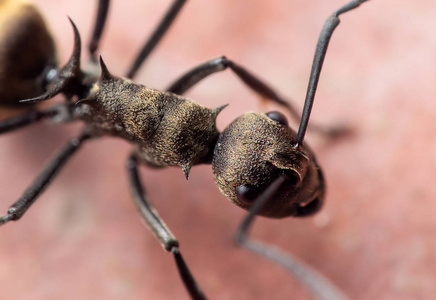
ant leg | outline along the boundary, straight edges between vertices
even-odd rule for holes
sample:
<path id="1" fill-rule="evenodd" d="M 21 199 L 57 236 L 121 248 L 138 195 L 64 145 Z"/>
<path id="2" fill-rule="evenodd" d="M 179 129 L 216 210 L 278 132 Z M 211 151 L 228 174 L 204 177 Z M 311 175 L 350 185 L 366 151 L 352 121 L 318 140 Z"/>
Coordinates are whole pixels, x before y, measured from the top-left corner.
<path id="1" fill-rule="evenodd" d="M 278 264 L 295 276 L 315 295 L 324 300 L 331 300 L 348 299 L 345 295 L 325 277 L 288 253 L 274 246 L 248 239 L 248 234 L 255 217 L 262 207 L 274 194 L 278 189 L 286 180 L 286 175 L 283 175 L 278 178 L 258 197 L 247 215 L 240 224 L 235 237 L 236 242 L 239 246 L 243 247 L 256 254 L 264 257 Z M 298 217 L 298 208 L 297 215 Z"/>
<path id="2" fill-rule="evenodd" d="M 171 25 L 183 6 L 187 0 L 175 0 L 162 19 L 152 34 L 147 40 L 137 57 L 128 71 L 126 77 L 132 79 L 136 74 L 138 70 L 142 64 L 145 60 L 161 39 Z"/>
<path id="3" fill-rule="evenodd" d="M 92 137 L 92 136 L 86 133 L 82 133 L 79 137 L 70 139 L 70 140 L 45 166 L 42 171 L 34 180 L 17 201 L 11 206 L 10 206 L 6 215 L 0 216 L 0 226 L 12 220 L 16 221 L 21 218 L 30 206 L 35 202 L 38 197 L 45 189 L 58 172 L 75 152 L 79 149 L 82 144 L 82 142 Z"/>
<path id="4" fill-rule="evenodd" d="M 36 110 L 32 110 L 23 114 L 13 117 L 6 119 L 0 121 L 0 134 L 6 133 L 10 131 L 12 131 L 39 121 L 48 116 L 42 111 Z"/>
<path id="5" fill-rule="evenodd" d="M 208 76 L 218 72 L 223 71 L 229 68 L 250 88 L 259 95 L 283 106 L 286 108 L 295 120 L 300 121 L 300 113 L 290 102 L 282 97 L 263 81 L 243 67 L 228 59 L 224 56 L 221 56 L 208 61 L 192 69 L 186 73 L 167 88 L 167 91 L 180 95 L 184 93 L 193 86 Z M 326 126 L 311 124 L 310 129 L 321 134 L 334 138 L 349 133 L 348 129 L 344 127 L 340 127 L 326 128 Z"/>
<path id="6" fill-rule="evenodd" d="M 138 210 L 145 221 L 155 236 L 159 241 L 165 250 L 171 252 L 174 256 L 179 273 L 192 299 L 199 300 L 207 299 L 195 280 L 187 266 L 179 250 L 179 243 L 158 214 L 146 197 L 145 192 L 140 180 L 137 168 L 138 159 L 134 152 L 129 157 L 127 164 L 127 167 L 134 200 Z"/>
<path id="7" fill-rule="evenodd" d="M 217 72 L 223 71 L 229 68 L 252 90 L 260 95 L 286 107 L 294 118 L 299 119 L 299 113 L 288 101 L 283 98 L 269 86 L 247 70 L 241 66 L 223 56 L 221 56 L 210 60 L 192 69 L 186 73 L 167 88 L 167 91 L 180 95 L 184 93 L 196 84 L 207 77 Z"/>
<path id="8" fill-rule="evenodd" d="M 97 57 L 96 57 L 95 53 L 99 46 L 99 44 L 106 21 L 110 2 L 110 0 L 99 0 L 98 8 L 97 12 L 96 21 L 94 25 L 94 28 L 92 36 L 88 46 L 88 50 L 90 54 L 90 57 L 95 61 L 97 61 Z"/>
<path id="9" fill-rule="evenodd" d="M 34 109 L 23 114 L 6 119 L 0 121 L 0 134 L 6 133 L 34 123 L 46 118 L 56 122 L 62 123 L 70 121 L 75 120 L 75 118 L 73 114 L 74 104 L 66 103 L 60 103 L 62 104 L 55 105 L 47 109 L 42 111 L 37 109 Z"/>

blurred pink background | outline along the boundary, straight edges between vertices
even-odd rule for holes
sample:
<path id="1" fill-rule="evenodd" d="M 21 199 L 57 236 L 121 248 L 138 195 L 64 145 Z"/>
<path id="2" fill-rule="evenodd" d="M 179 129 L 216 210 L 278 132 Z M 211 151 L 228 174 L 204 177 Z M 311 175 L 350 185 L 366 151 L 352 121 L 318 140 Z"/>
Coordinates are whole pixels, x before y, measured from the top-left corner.
<path id="1" fill-rule="evenodd" d="M 328 187 L 327 204 L 317 216 L 307 219 L 257 220 L 253 232 L 255 237 L 283 248 L 328 277 L 352 299 L 430 299 L 436 294 L 436 188 L 433 181 L 436 177 L 436 100 L 436 34 L 436 2 L 428 0 L 416 1 L 397 0 L 393 1 L 370 1 L 343 16 L 328 51 L 311 120 L 324 124 L 346 123 L 355 129 L 355 136 L 331 143 L 309 132 L 307 138 L 325 172 Z M 0 228 L 0 284 L 2 297 L 10 299 L 189 299 L 180 280 L 171 257 L 142 224 L 131 199 L 124 165 L 131 146 L 124 141 L 107 138 L 89 142 L 71 161 L 37 202 L 19 222 L 8 224 Z M 275 0 L 271 1 L 190 0 L 186 5 L 173 27 L 139 73 L 136 81 L 151 87 L 163 89 L 186 70 L 213 57 L 225 55 L 258 74 L 301 108 L 303 103 L 316 40 L 326 18 L 346 0 L 318 1 Z M 214 185 L 210 165 L 192 168 L 189 182 L 184 177 L 181 169 L 141 170 L 146 188 L 153 203 L 181 243 L 181 251 L 209 299 L 312 299 L 312 295 L 293 277 L 276 265 L 235 247 L 232 241 L 235 230 L 245 213 L 225 199 Z M 80 124 L 60 126 L 42 123 L 13 133 L 0 136 L 0 214 L 5 213 L 39 171 L 44 161 L 80 130 Z M 100 52 L 113 75 L 123 75 L 140 47 L 171 1 L 115 1 L 112 6 Z M 221 130 L 238 115 L 250 110 L 271 110 L 277 107 L 261 105 L 258 97 L 241 84 L 229 70 L 203 81 L 186 95 L 209 107 L 231 104 L 219 116 L 218 125 Z M 72 50 L 72 32 L 67 15 L 76 22 L 85 45 L 89 38 L 97 1 L 42 1 L 37 1 L 57 41 L 61 63 L 67 60 Z"/>

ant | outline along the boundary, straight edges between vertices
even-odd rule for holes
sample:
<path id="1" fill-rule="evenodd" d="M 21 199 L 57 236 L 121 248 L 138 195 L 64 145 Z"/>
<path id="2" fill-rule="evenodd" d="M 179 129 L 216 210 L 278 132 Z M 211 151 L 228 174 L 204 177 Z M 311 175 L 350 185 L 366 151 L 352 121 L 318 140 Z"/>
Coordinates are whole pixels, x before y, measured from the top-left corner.
<path id="1" fill-rule="evenodd" d="M 330 38 L 339 21 L 339 15 L 354 9 L 367 0 L 348 2 L 327 19 L 317 45 L 302 115 L 263 81 L 235 62 L 223 56 L 208 61 L 192 69 L 178 79 L 164 92 L 148 88 L 132 81 L 140 67 L 170 26 L 187 0 L 175 0 L 124 77 L 114 76 L 101 57 L 97 58 L 96 52 L 104 27 L 110 1 L 100 0 L 94 32 L 88 47 L 90 58 L 87 68 L 82 71 L 80 62 L 81 39 L 74 22 L 70 19 L 74 33 L 74 51 L 65 67 L 58 68 L 54 55 L 54 44 L 38 11 L 11 17 L 32 24 L 21 31 L 9 28 L 19 41 L 29 42 L 24 48 L 21 43 L 14 44 L 5 37 L 5 58 L 1 61 L 11 61 L 12 53 L 32 53 L 32 63 L 19 58 L 18 75 L 2 78 L 2 86 L 13 87 L 1 92 L 2 107 L 25 107 L 30 110 L 20 115 L 0 121 L 0 133 L 8 132 L 45 119 L 61 122 L 81 121 L 86 124 L 80 135 L 70 140 L 49 162 L 22 195 L 0 219 L 0 225 L 20 219 L 69 159 L 86 141 L 104 136 L 112 136 L 124 139 L 136 146 L 126 162 L 133 196 L 139 212 L 165 250 L 172 253 L 184 284 L 193 299 L 205 299 L 204 294 L 188 268 L 179 250 L 179 243 L 148 200 L 136 167 L 141 164 L 154 168 L 169 166 L 181 167 L 187 179 L 192 165 L 211 164 L 216 184 L 222 193 L 231 201 L 249 212 L 237 231 L 236 240 L 241 246 L 275 261 L 292 272 L 299 273 L 302 281 L 324 299 L 343 298 L 341 292 L 327 282 L 279 251 L 248 238 L 249 229 L 256 215 L 274 218 L 303 217 L 315 214 L 323 206 L 325 189 L 323 174 L 311 150 L 303 141 L 309 125 L 309 119 L 322 66 Z M 249 112 L 236 119 L 221 133 L 216 129 L 215 122 L 217 116 L 226 105 L 210 109 L 180 95 L 211 74 L 230 69 L 250 88 L 261 96 L 283 106 L 301 122 L 297 133 L 291 129 L 284 115 L 276 111 L 265 114 Z M 35 103 L 51 99 L 59 94 L 65 95 L 66 102 L 43 109 L 37 108 Z M 315 130 L 331 136 L 342 134 L 341 130 L 311 126 Z M 23 12 L 29 8 L 27 3 L 6 1 L 7 5 L 16 6 L 18 12 Z M 14 74 L 10 66 L 3 62 L 5 74 Z M 101 71 L 93 71 L 98 63 Z M 32 43 L 30 37 L 38 39 Z"/>

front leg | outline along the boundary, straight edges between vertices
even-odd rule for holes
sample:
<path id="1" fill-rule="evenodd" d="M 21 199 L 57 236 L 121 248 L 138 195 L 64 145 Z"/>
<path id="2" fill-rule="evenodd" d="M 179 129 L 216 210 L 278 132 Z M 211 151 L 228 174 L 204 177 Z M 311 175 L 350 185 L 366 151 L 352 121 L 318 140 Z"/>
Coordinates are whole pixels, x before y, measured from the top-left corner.
<path id="1" fill-rule="evenodd" d="M 134 152 L 132 153 L 128 159 L 127 164 L 128 173 L 134 200 L 138 210 L 145 221 L 155 236 L 159 241 L 165 250 L 171 252 L 173 255 L 180 275 L 192 299 L 197 300 L 203 300 L 207 298 L 205 296 L 192 275 L 183 258 L 179 249 L 179 243 L 146 197 L 145 191 L 141 183 L 137 169 L 138 159 Z"/>

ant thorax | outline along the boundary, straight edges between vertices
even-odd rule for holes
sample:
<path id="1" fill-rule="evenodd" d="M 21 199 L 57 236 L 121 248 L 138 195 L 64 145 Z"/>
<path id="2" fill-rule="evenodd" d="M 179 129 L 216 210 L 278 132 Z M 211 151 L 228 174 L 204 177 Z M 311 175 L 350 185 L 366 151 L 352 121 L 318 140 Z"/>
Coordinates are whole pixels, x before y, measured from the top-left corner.
<path id="1" fill-rule="evenodd" d="M 192 165 L 208 162 L 219 134 L 216 128 L 215 120 L 222 107 L 215 109 L 209 109 L 189 99 L 167 92 L 162 92 L 136 84 L 127 79 L 111 76 L 102 65 L 103 70 L 101 79 L 95 84 L 87 98 L 78 102 L 78 111 L 80 118 L 88 124 L 91 131 L 100 135 L 111 135 L 123 138 L 138 145 L 137 155 L 148 165 L 156 167 L 175 166 L 181 166 L 187 177 Z"/>

